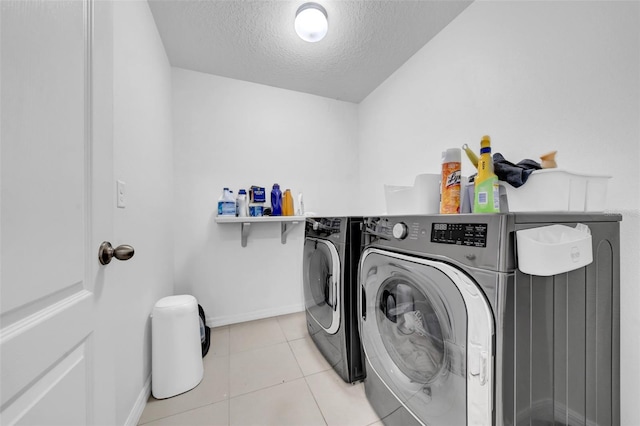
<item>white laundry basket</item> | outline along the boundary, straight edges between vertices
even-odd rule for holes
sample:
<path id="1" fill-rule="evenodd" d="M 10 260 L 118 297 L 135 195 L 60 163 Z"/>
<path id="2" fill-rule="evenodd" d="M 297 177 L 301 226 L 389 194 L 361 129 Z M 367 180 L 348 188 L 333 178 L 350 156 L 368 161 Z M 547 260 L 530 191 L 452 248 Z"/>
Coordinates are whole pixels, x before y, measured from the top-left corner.
<path id="1" fill-rule="evenodd" d="M 202 379 L 204 374 L 200 333 L 198 306 L 195 297 L 188 295 L 179 295 L 162 298 L 155 304 L 152 314 L 152 393 L 155 398 L 160 399 L 168 398 L 185 392 L 197 386 Z"/>

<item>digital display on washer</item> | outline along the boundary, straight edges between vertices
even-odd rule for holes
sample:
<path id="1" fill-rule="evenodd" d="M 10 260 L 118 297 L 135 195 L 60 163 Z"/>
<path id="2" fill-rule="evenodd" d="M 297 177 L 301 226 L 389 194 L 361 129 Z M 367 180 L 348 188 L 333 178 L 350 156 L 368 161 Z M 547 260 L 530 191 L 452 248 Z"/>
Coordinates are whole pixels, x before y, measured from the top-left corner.
<path id="1" fill-rule="evenodd" d="M 486 247 L 487 239 L 487 229 L 488 225 L 484 223 L 464 224 L 456 223 L 433 223 L 431 233 L 431 242 L 436 243 L 450 244 L 479 247 Z"/>

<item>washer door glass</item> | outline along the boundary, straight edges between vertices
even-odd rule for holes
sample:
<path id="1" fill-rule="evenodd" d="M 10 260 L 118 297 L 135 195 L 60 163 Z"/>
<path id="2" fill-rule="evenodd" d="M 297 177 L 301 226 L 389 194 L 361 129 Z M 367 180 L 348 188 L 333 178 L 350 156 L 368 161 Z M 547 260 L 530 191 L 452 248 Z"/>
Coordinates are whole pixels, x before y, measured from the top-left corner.
<path id="1" fill-rule="evenodd" d="M 303 258 L 303 284 L 306 309 L 321 327 L 331 334 L 335 333 L 338 329 L 340 321 L 339 297 L 340 275 L 340 262 L 337 251 L 332 243 L 321 239 L 307 238 L 305 242 Z"/>
<path id="2" fill-rule="evenodd" d="M 375 253 L 365 255 L 361 263 L 361 284 L 364 291 L 364 305 L 361 337 L 367 359 L 373 370 L 403 404 L 419 419 L 425 423 L 452 424 L 466 424 L 467 418 L 466 405 L 465 350 L 467 327 L 467 316 L 464 299 L 449 277 L 435 267 L 404 260 L 391 258 Z"/>

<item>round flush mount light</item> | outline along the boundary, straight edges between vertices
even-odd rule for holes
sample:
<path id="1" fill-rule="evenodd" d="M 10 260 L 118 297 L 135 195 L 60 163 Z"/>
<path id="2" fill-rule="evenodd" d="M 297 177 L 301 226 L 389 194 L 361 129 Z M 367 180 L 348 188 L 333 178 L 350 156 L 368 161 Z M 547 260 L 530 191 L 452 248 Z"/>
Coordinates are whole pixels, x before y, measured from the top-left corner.
<path id="1" fill-rule="evenodd" d="M 327 12 L 320 4 L 309 2 L 300 6 L 296 12 L 295 25 L 295 30 L 299 37 L 308 42 L 318 42 L 324 38 L 328 30 Z"/>

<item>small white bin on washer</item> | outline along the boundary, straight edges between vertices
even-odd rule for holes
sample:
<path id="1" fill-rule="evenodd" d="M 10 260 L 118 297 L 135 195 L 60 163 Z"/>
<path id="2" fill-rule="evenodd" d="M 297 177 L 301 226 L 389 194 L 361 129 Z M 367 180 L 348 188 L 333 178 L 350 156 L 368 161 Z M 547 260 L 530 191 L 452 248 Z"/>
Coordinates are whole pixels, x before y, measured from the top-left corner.
<path id="1" fill-rule="evenodd" d="M 168 398 L 185 392 L 197 386 L 203 377 L 204 371 L 203 367 L 198 306 L 195 297 L 188 295 L 178 295 L 162 298 L 155 304 L 152 314 L 152 393 L 155 398 L 160 399 Z"/>

